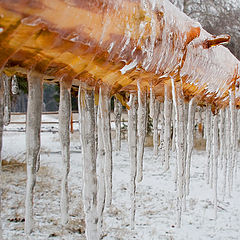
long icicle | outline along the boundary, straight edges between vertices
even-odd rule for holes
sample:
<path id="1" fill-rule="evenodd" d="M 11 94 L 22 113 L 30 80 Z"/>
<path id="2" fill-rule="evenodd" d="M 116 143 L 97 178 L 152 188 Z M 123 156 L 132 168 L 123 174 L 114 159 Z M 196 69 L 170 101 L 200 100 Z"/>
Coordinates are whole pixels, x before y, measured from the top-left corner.
<path id="1" fill-rule="evenodd" d="M 115 123 L 116 134 L 115 139 L 115 149 L 116 151 L 120 151 L 121 149 L 121 121 L 122 109 L 122 105 L 120 101 L 116 98 L 114 100 L 114 107 Z"/>
<path id="2" fill-rule="evenodd" d="M 159 138 L 158 131 L 158 125 L 160 109 L 160 104 L 155 97 L 152 87 L 150 89 L 150 116 L 153 120 L 153 154 L 156 159 L 158 155 L 158 153 Z"/>
<path id="3" fill-rule="evenodd" d="M 59 133 L 61 146 L 62 156 L 62 170 L 61 193 L 61 197 L 60 201 L 61 211 L 61 221 L 62 225 L 66 225 L 68 221 L 68 211 L 69 207 L 68 190 L 68 176 L 70 168 L 70 129 L 71 107 L 71 84 L 68 83 L 61 79 L 60 84 L 60 94 L 59 117 Z"/>
<path id="4" fill-rule="evenodd" d="M 213 116 L 213 127 L 212 125 L 213 131 L 213 167 L 213 178 L 214 198 L 214 204 L 215 220 L 217 217 L 217 190 L 218 172 L 218 115 L 216 114 L 214 115 Z"/>
<path id="5" fill-rule="evenodd" d="M 98 135 L 98 147 L 97 166 L 97 177 L 98 175 L 97 182 L 97 190 L 98 188 L 97 195 L 97 202 L 98 222 L 98 233 L 99 239 L 102 239 L 102 235 L 103 235 L 102 231 L 103 223 L 103 213 L 105 206 L 106 191 L 105 186 L 105 176 L 104 172 L 105 156 L 105 152 L 103 140 L 103 133 L 102 135 L 104 125 L 102 117 L 99 109 L 97 115 Z M 99 103 L 100 107 L 101 103 Z"/>
<path id="6" fill-rule="evenodd" d="M 169 93 L 169 88 L 166 84 L 165 86 L 164 105 L 164 171 L 167 171 L 169 168 L 170 147 L 171 128 L 171 112 L 172 114 L 171 103 Z"/>
<path id="7" fill-rule="evenodd" d="M 173 131 L 172 136 L 172 152 L 175 152 L 176 150 L 176 130 L 175 115 L 175 109 L 176 108 L 172 107 L 172 133 Z"/>
<path id="8" fill-rule="evenodd" d="M 140 83 L 138 80 L 138 104 L 137 123 L 137 137 L 138 141 L 137 146 L 137 181 L 140 182 L 142 181 L 143 177 L 143 161 L 144 149 L 144 145 L 146 133 L 146 127 L 147 107 L 147 99 L 146 92 L 141 91 Z"/>
<path id="9" fill-rule="evenodd" d="M 132 94 L 130 96 L 129 107 L 130 105 L 130 110 L 128 110 L 128 141 L 130 158 L 131 166 L 131 181 L 130 185 L 131 205 L 131 222 L 130 220 L 131 229 L 134 229 L 135 225 L 135 221 L 136 201 L 136 184 L 137 164 L 137 106 L 136 95 Z"/>
<path id="10" fill-rule="evenodd" d="M 160 139 L 159 150 L 160 154 L 159 155 L 160 161 L 163 166 L 164 162 L 164 103 L 162 102 L 161 101 L 160 106 L 159 120 L 160 128 Z"/>
<path id="11" fill-rule="evenodd" d="M 230 117 L 230 145 L 231 143 L 230 150 L 230 154 L 228 167 L 228 182 L 229 196 L 231 196 L 233 184 L 233 176 L 235 159 L 235 135 L 236 131 L 235 124 L 235 94 L 233 90 L 229 90 L 229 99 Z"/>
<path id="12" fill-rule="evenodd" d="M 85 215 L 86 233 L 86 240 L 99 240 L 99 235 L 97 229 L 98 218 L 97 213 L 97 186 L 96 165 L 95 126 L 94 96 L 94 92 L 91 90 L 82 90 L 81 97 L 81 103 L 80 107 L 81 113 L 81 139 L 82 145 L 83 167 L 83 202 Z"/>
<path id="13" fill-rule="evenodd" d="M 195 100 L 196 99 L 192 98 L 189 103 L 188 114 L 187 133 L 187 145 L 186 164 L 186 194 L 189 195 L 190 183 L 190 178 L 191 162 L 193 147 L 194 129 L 195 111 L 196 107 Z"/>
<path id="14" fill-rule="evenodd" d="M 154 118 L 155 110 L 155 101 L 156 103 L 155 93 L 154 95 L 152 84 L 150 87 L 150 109 L 149 114 L 152 119 Z"/>
<path id="15" fill-rule="evenodd" d="M 205 123 L 206 143 L 207 161 L 205 173 L 206 179 L 207 184 L 209 184 L 210 180 L 210 168 L 211 150 L 211 110 L 210 106 L 208 106 L 206 107 L 205 116 Z"/>
<path id="16" fill-rule="evenodd" d="M 1 72 L 0 79 L 0 180 L 1 182 L 0 189 L 1 187 L 0 192 L 1 192 L 0 197 L 0 239 L 3 239 L 2 234 L 2 222 L 1 218 L 2 206 L 2 172 L 2 160 L 1 156 L 2 148 L 2 144 L 3 126 L 3 122 L 4 104 L 4 77 L 7 77 L 2 73 Z"/>
<path id="17" fill-rule="evenodd" d="M 212 146 L 214 136 L 213 133 L 213 114 L 211 110 L 211 130 L 210 128 L 211 134 L 211 148 L 210 152 L 211 150 L 210 155 L 210 187 L 213 188 L 214 176 L 214 158 L 213 160 L 214 151 L 213 144 Z"/>
<path id="18" fill-rule="evenodd" d="M 105 164 L 104 168 L 105 174 L 106 194 L 106 207 L 110 207 L 110 206 L 112 202 L 112 145 L 111 136 L 110 115 L 110 97 L 108 93 L 102 88 L 104 87 L 100 87 L 99 94 L 99 108 L 103 123 L 104 124 L 103 129 L 102 136 L 103 134 L 103 140 L 105 152 Z"/>
<path id="19" fill-rule="evenodd" d="M 33 228 L 33 191 L 35 186 L 36 178 L 37 167 L 40 156 L 40 134 L 41 124 L 42 102 L 42 95 L 43 91 L 42 80 L 42 76 L 41 76 L 34 72 L 28 73 L 28 99 L 26 131 L 26 151 L 27 173 L 26 195 L 25 204 L 25 232 L 28 236 L 32 232 Z"/>
<path id="20" fill-rule="evenodd" d="M 172 90 L 173 102 L 175 110 L 176 131 L 176 150 L 177 154 L 178 174 L 178 187 L 177 208 L 177 226 L 180 227 L 181 225 L 183 199 L 184 181 L 184 174 L 185 176 L 184 169 L 185 162 L 184 155 L 184 135 L 183 137 L 184 131 L 184 118 L 183 109 L 184 105 L 182 97 L 182 95 L 180 87 L 175 87 L 174 79 L 173 78 L 171 79 L 172 85 Z"/>
<path id="21" fill-rule="evenodd" d="M 240 111 L 238 108 L 237 111 L 237 141 L 239 141 L 240 139 L 240 127 L 238 127 L 240 123 Z"/>
<path id="22" fill-rule="evenodd" d="M 223 165 L 225 154 L 226 143 L 224 142 L 226 141 L 225 136 L 224 130 L 226 129 L 224 128 L 225 122 L 225 109 L 220 109 L 220 116 L 219 133 L 220 150 L 219 156 L 219 160 L 220 168 L 223 169 Z"/>
<path id="23" fill-rule="evenodd" d="M 153 153 L 155 158 L 157 158 L 158 154 L 159 140 L 158 124 L 159 120 L 160 105 L 159 101 L 156 100 L 154 106 L 155 111 L 153 112 L 155 113 L 153 117 L 153 148 L 154 146 Z"/>
<path id="24" fill-rule="evenodd" d="M 238 170 L 239 161 L 237 156 L 238 142 L 239 137 L 238 132 L 238 115 L 239 111 L 235 106 L 235 129 L 236 127 L 235 136 L 235 143 L 234 147 L 235 147 L 234 153 L 235 165 L 234 164 L 235 172 L 235 178 L 237 178 L 237 174 Z"/>
<path id="25" fill-rule="evenodd" d="M 183 169 L 184 169 L 183 172 L 183 211 L 186 211 L 186 192 L 186 171 L 187 163 L 186 165 L 187 149 L 187 132 L 188 116 L 188 112 L 189 104 L 183 101 L 182 97 L 180 100 L 180 107 L 182 103 L 183 104 L 183 108 L 179 108 L 179 118 L 182 119 L 183 123 L 183 129 L 179 131 L 182 133 L 183 142 L 184 146 L 182 150 L 183 154 L 183 163 L 182 161 Z M 180 93 L 182 96 L 182 89 Z"/>
<path id="26" fill-rule="evenodd" d="M 78 92 L 78 114 L 79 128 L 79 133 L 80 145 L 82 149 L 81 134 L 81 95 L 82 91 L 81 89 L 81 85 L 79 85 Z"/>
<path id="27" fill-rule="evenodd" d="M 226 193 L 227 177 L 228 163 L 229 165 L 230 151 L 231 147 L 230 140 L 230 132 L 231 128 L 230 123 L 230 109 L 228 108 L 226 108 L 225 113 L 226 113 L 225 120 L 225 131 L 226 149 L 226 153 L 225 151 L 226 156 L 224 157 L 223 168 L 223 200 L 225 199 Z"/>
<path id="28" fill-rule="evenodd" d="M 6 76 L 4 79 L 4 121 L 3 119 L 4 123 L 5 126 L 9 125 L 11 117 L 11 102 L 10 91 L 11 93 L 10 86 L 10 82 L 11 78 Z"/>

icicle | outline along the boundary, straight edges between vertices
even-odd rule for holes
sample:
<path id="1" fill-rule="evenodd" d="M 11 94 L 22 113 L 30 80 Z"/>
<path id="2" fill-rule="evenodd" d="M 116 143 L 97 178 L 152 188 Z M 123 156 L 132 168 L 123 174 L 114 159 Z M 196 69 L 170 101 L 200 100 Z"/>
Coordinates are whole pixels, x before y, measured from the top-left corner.
<path id="1" fill-rule="evenodd" d="M 94 92 L 90 90 L 82 90 L 81 97 L 81 107 L 80 105 L 81 113 L 81 137 L 82 145 L 83 167 L 83 202 L 85 215 L 86 233 L 86 240 L 99 240 L 99 235 L 97 229 L 98 218 L 97 209 L 97 185 L 96 166 L 96 162 L 95 131 L 95 123 L 94 100 Z"/>
<path id="2" fill-rule="evenodd" d="M 159 157 L 162 164 L 163 166 L 164 162 L 164 103 L 161 102 L 160 105 L 159 121 L 160 127 L 160 142 L 159 146 L 160 152 L 160 157 Z"/>
<path id="3" fill-rule="evenodd" d="M 213 136 L 214 138 L 213 131 L 213 120 L 214 122 L 212 111 L 211 112 L 211 130 L 210 128 L 211 134 L 211 142 L 210 157 L 210 187 L 213 188 L 214 174 L 214 165 L 213 167 L 214 162 L 213 158 L 214 152 L 213 153 L 214 149 L 212 144 L 213 142 Z"/>
<path id="4" fill-rule="evenodd" d="M 4 79 L 4 124 L 5 126 L 9 125 L 11 116 L 11 106 L 10 89 L 10 78 L 6 76 Z"/>
<path id="5" fill-rule="evenodd" d="M 110 96 L 106 93 L 104 92 L 102 86 L 99 91 L 99 108 L 103 123 L 104 124 L 103 129 L 102 136 L 103 134 L 103 140 L 105 152 L 105 174 L 106 194 L 106 207 L 110 207 L 112 200 L 112 145 L 111 136 L 110 115 Z"/>
<path id="6" fill-rule="evenodd" d="M 2 143 L 3 125 L 3 119 L 4 101 L 4 79 L 6 76 L 2 73 L 0 76 L 0 179 L 1 183 L 0 188 L 0 239 L 3 239 L 2 232 L 2 222 L 1 218 L 2 204 L 1 205 L 2 199 L 2 160 L 1 155 L 2 147 Z"/>
<path id="7" fill-rule="evenodd" d="M 240 120 L 240 111 L 238 108 L 237 110 L 237 131 L 238 129 L 237 134 L 237 139 L 239 142 L 240 138 L 240 126 L 239 128 Z"/>
<path id="8" fill-rule="evenodd" d="M 27 173 L 26 198 L 25 201 L 25 232 L 28 236 L 32 232 L 33 226 L 33 192 L 35 185 L 36 180 L 37 164 L 39 160 L 40 154 L 40 133 L 41 123 L 42 101 L 42 77 L 36 73 L 32 72 L 28 74 L 28 101 L 26 131 L 26 151 Z"/>
<path id="9" fill-rule="evenodd" d="M 159 101 L 157 101 L 153 92 L 152 87 L 150 89 L 150 116 L 153 120 L 153 154 L 156 159 L 158 155 L 158 152 L 159 138 L 158 133 L 158 124 L 160 108 L 160 104 Z"/>
<path id="10" fill-rule="evenodd" d="M 97 182 L 97 186 L 98 190 L 97 193 L 97 203 L 98 223 L 98 233 L 99 239 L 102 239 L 102 234 L 103 218 L 103 214 L 105 203 L 106 192 L 105 185 L 104 162 L 105 164 L 105 153 L 103 139 L 103 127 L 104 125 L 102 117 L 100 113 L 100 110 L 98 110 L 97 118 L 98 132 L 98 148 L 97 167 L 97 175 L 98 177 Z"/>
<path id="11" fill-rule="evenodd" d="M 203 126 L 203 117 L 204 113 L 203 112 L 203 108 L 201 107 L 198 108 L 198 114 L 199 112 L 198 116 L 198 120 L 197 118 L 198 124 L 198 132 L 202 138 L 206 139 L 205 134 L 205 126 Z"/>
<path id="12" fill-rule="evenodd" d="M 71 86 L 62 80 L 60 80 L 60 94 L 59 117 L 59 133 L 61 145 L 62 157 L 62 170 L 61 193 L 61 198 L 60 202 L 61 210 L 61 221 L 62 225 L 66 225 L 68 221 L 68 211 L 69 207 L 68 192 L 68 177 L 70 166 L 70 129 L 71 107 Z"/>
<path id="13" fill-rule="evenodd" d="M 81 85 L 79 85 L 78 92 L 78 114 L 79 128 L 80 145 L 82 148 L 81 135 L 81 94 L 82 90 L 81 89 Z"/>
<path id="14" fill-rule="evenodd" d="M 116 134 L 115 141 L 115 147 L 116 151 L 120 151 L 121 149 L 121 118 L 122 110 L 122 106 L 121 102 L 117 99 L 115 97 L 114 102 L 114 107 L 115 123 Z"/>
<path id="15" fill-rule="evenodd" d="M 236 132 L 235 121 L 235 94 L 231 89 L 229 92 L 229 96 L 230 118 L 230 145 L 230 150 L 229 148 L 230 154 L 228 167 L 228 178 L 229 192 L 229 196 L 231 196 L 232 189 L 233 185 L 233 176 L 235 160 L 235 136 Z"/>
<path id="16" fill-rule="evenodd" d="M 16 95 L 17 93 L 18 95 L 19 89 L 19 88 L 16 75 L 15 74 L 12 78 L 12 80 L 11 84 L 12 88 L 11 87 L 12 94 Z"/>
<path id="17" fill-rule="evenodd" d="M 154 108 L 155 113 L 153 117 L 153 153 L 155 157 L 156 159 L 158 155 L 159 138 L 158 129 L 159 114 L 160 110 L 160 104 L 156 99 Z"/>
<path id="18" fill-rule="evenodd" d="M 233 129 L 232 140 L 233 154 L 232 152 L 233 156 L 233 171 L 235 170 L 236 175 L 237 173 L 237 155 L 236 157 L 237 153 L 237 111 L 235 103 L 235 93 L 234 91 L 234 96 L 233 113 L 234 113 L 233 118 Z M 235 174 L 232 174 L 232 178 L 231 185 L 233 189 L 233 175 Z"/>
<path id="19" fill-rule="evenodd" d="M 224 177 L 223 180 L 223 200 L 224 200 L 226 193 L 227 175 L 228 166 L 229 162 L 230 152 L 231 147 L 230 138 L 230 128 L 231 130 L 230 121 L 230 110 L 228 107 L 225 111 L 226 116 L 225 117 L 225 136 L 226 152 L 226 156 L 224 157 L 223 168 Z"/>
<path id="20" fill-rule="evenodd" d="M 172 111 L 171 106 L 171 102 L 170 100 L 168 87 L 169 86 L 165 85 L 164 106 L 164 171 L 167 171 L 169 168 L 169 164 L 170 146 L 171 126 L 171 115 Z"/>
<path id="21" fill-rule="evenodd" d="M 190 176 L 191 162 L 192 153 L 193 149 L 194 127 L 195 115 L 195 111 L 196 107 L 195 100 L 196 99 L 192 98 L 189 103 L 188 114 L 187 133 L 187 145 L 186 164 L 186 194 L 189 195 Z"/>
<path id="22" fill-rule="evenodd" d="M 184 187 L 185 183 L 184 184 L 185 173 L 185 169 L 184 148 L 184 105 L 182 97 L 182 90 L 178 86 L 175 90 L 175 86 L 174 79 L 171 79 L 172 85 L 172 90 L 173 102 L 175 110 L 176 132 L 176 149 L 177 153 L 178 175 L 178 182 L 177 180 L 178 186 L 177 208 L 177 226 L 180 227 L 181 225 L 182 208 L 184 191 Z"/>
<path id="23" fill-rule="evenodd" d="M 142 181 L 143 177 L 143 161 L 144 149 L 144 145 L 146 133 L 146 128 L 147 108 L 147 98 L 146 93 L 141 91 L 140 84 L 138 80 L 138 100 L 137 127 L 137 132 L 138 138 L 137 136 L 138 141 L 137 146 L 137 181 L 140 182 Z"/>
<path id="24" fill-rule="evenodd" d="M 213 175 L 214 181 L 213 179 L 214 195 L 214 204 L 215 220 L 217 217 L 217 189 L 218 171 L 218 115 L 216 114 L 214 115 L 213 116 L 213 127 L 212 125 L 213 131 L 213 166 Z"/>
<path id="25" fill-rule="evenodd" d="M 219 159 L 220 167 L 222 170 L 223 166 L 223 160 L 225 156 L 224 154 L 225 152 L 226 144 L 225 140 L 226 142 L 224 130 L 225 120 L 225 109 L 221 109 L 220 112 L 220 120 L 219 131 L 220 139 L 219 137 L 220 145 L 220 150 Z"/>
<path id="26" fill-rule="evenodd" d="M 176 130 L 175 115 L 175 109 L 176 108 L 172 107 L 172 132 L 173 130 L 172 139 L 172 152 L 175 152 L 176 150 Z"/>
<path id="27" fill-rule="evenodd" d="M 239 160 L 237 156 L 239 137 L 238 132 L 239 125 L 237 124 L 239 123 L 238 120 L 238 115 L 239 111 L 236 107 L 235 105 L 235 129 L 236 127 L 235 136 L 235 146 L 234 144 L 235 148 L 234 152 L 235 166 L 234 164 L 235 172 L 235 178 L 237 178 L 237 174 L 238 170 Z"/>
<path id="28" fill-rule="evenodd" d="M 150 110 L 149 114 L 152 119 L 154 118 L 155 112 L 155 101 L 156 103 L 155 94 L 154 96 L 152 85 L 150 87 Z"/>
<path id="29" fill-rule="evenodd" d="M 208 111 L 206 106 L 204 113 L 204 118 L 203 122 L 204 126 L 203 133 L 203 139 L 207 139 L 207 122 L 208 120 L 207 119 Z"/>
<path id="30" fill-rule="evenodd" d="M 131 94 L 129 103 L 130 109 L 128 112 L 128 140 L 129 150 L 131 165 L 131 190 L 130 188 L 131 196 L 131 229 L 134 229 L 135 225 L 135 221 L 136 201 L 136 184 L 137 164 L 137 105 L 136 96 L 133 94 Z"/>
<path id="31" fill-rule="evenodd" d="M 95 138 L 96 154 L 98 151 L 98 128 L 97 124 L 98 118 L 98 112 L 99 106 L 97 105 L 99 105 L 96 101 L 97 98 L 99 101 L 99 96 L 96 96 L 96 90 L 95 92 L 95 97 L 94 95 L 95 99 L 94 111 L 95 113 Z M 110 122 L 109 123 L 110 125 Z"/>
<path id="32" fill-rule="evenodd" d="M 173 130 L 172 143 L 172 152 L 176 152 L 176 139 L 177 123 L 177 115 L 175 110 L 174 95 L 173 98 L 172 96 L 173 100 L 172 106 L 173 104 L 172 111 L 172 126 Z M 178 175 L 178 160 L 176 156 L 175 170 L 174 179 L 175 191 L 177 191 Z M 176 91 L 174 90 L 172 89 L 172 91 Z"/>
<path id="33" fill-rule="evenodd" d="M 206 143 L 207 161 L 206 170 L 205 175 L 206 173 L 206 180 L 208 185 L 210 182 L 210 168 L 211 150 L 211 110 L 210 106 L 208 106 L 206 107 L 205 116 L 205 120 L 206 138 Z"/>

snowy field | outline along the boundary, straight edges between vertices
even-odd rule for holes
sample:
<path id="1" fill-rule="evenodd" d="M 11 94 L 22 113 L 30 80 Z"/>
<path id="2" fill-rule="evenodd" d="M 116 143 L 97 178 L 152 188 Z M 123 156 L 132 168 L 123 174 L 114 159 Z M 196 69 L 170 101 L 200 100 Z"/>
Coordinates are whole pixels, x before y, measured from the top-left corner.
<path id="1" fill-rule="evenodd" d="M 204 177 L 205 165 L 207 156 L 205 152 L 194 150 L 192 164 L 190 194 L 187 198 L 187 208 L 182 217 L 183 224 L 180 229 L 176 228 L 176 195 L 174 183 L 175 164 L 175 154 L 171 155 L 171 166 L 169 171 L 164 173 L 160 159 L 153 159 L 152 147 L 145 148 L 144 161 L 144 180 L 137 187 L 136 229 L 131 232 L 130 225 L 130 164 L 127 141 L 122 141 L 122 152 L 113 154 L 113 206 L 104 213 L 104 240 L 183 240 L 208 239 L 221 240 L 240 239 L 240 174 L 234 178 L 234 189 L 231 199 L 227 195 L 223 202 L 222 187 L 223 173 L 219 171 L 218 198 L 218 219 L 214 220 L 213 191 L 206 183 Z M 41 153 L 41 166 L 39 171 L 35 190 L 34 209 L 35 226 L 31 239 L 36 240 L 54 239 L 59 240 L 84 240 L 84 216 L 81 198 L 82 184 L 82 162 L 81 149 L 79 145 L 79 135 L 75 124 L 75 132 L 71 136 L 71 168 L 69 176 L 70 208 L 70 221 L 66 229 L 62 229 L 60 222 L 60 195 L 61 165 L 60 144 L 56 125 L 43 125 L 41 137 L 42 144 Z M 26 176 L 25 157 L 25 125 L 11 124 L 5 130 L 3 137 L 3 149 L 2 153 L 3 163 L 3 171 L 2 216 L 4 240 L 24 240 L 24 200 Z M 57 121 L 54 116 L 49 115 L 44 117 L 43 121 Z M 17 116 L 18 121 L 22 121 L 21 116 Z"/>

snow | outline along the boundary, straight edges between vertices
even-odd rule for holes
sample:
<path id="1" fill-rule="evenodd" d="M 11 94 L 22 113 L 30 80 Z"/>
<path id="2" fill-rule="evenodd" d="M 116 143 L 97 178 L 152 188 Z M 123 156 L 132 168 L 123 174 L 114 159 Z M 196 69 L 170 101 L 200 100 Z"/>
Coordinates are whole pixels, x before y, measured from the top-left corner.
<path id="1" fill-rule="evenodd" d="M 103 221 L 104 240 L 129 240 L 140 239 L 144 240 L 157 239 L 165 240 L 172 239 L 176 240 L 209 239 L 225 240 L 230 239 L 239 239 L 240 209 L 239 203 L 240 195 L 240 175 L 236 176 L 231 199 L 227 195 L 224 202 L 222 198 L 223 170 L 219 169 L 218 186 L 218 218 L 214 221 L 214 190 L 207 185 L 204 177 L 207 156 L 206 152 L 194 150 L 192 155 L 191 176 L 191 189 L 190 194 L 187 198 L 187 208 L 182 217 L 182 228 L 176 228 L 176 204 L 177 194 L 174 189 L 175 160 L 176 155 L 170 154 L 170 170 L 164 173 L 159 159 L 153 158 L 153 147 L 145 147 L 144 162 L 144 180 L 137 185 L 136 202 L 136 221 L 135 230 L 130 230 L 130 163 L 127 140 L 123 140 L 121 152 L 113 154 L 113 198 L 112 207 L 104 212 Z M 31 239 L 38 240 L 54 239 L 59 240 L 84 240 L 84 217 L 82 199 L 82 157 L 79 142 L 78 124 L 74 124 L 74 132 L 71 136 L 71 164 L 69 176 L 69 214 L 70 218 L 66 230 L 61 227 L 60 200 L 61 166 L 60 140 L 58 134 L 53 131 L 56 125 L 48 125 L 42 126 L 41 141 L 41 163 L 37 178 L 34 199 L 34 229 Z M 3 170 L 3 206 L 2 215 L 4 240 L 24 240 L 24 222 L 20 222 L 24 217 L 24 204 L 26 177 L 25 165 L 21 164 L 25 161 L 25 133 L 21 131 L 24 125 L 16 124 L 4 127 L 2 156 L 4 161 Z M 46 119 L 56 121 L 55 115 L 42 116 Z M 11 161 L 8 165 L 5 161 Z M 7 131 L 11 129 L 16 131 Z"/>

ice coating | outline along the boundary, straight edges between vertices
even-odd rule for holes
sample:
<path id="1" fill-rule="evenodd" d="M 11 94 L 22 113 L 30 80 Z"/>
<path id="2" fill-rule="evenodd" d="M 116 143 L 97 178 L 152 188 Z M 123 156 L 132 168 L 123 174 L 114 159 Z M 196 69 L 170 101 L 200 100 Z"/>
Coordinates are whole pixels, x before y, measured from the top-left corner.
<path id="1" fill-rule="evenodd" d="M 192 20 L 166 0 L 160 1 L 148 0 L 142 1 L 120 0 L 112 1 L 92 0 L 88 1 L 78 0 L 71 0 L 67 1 L 57 0 L 48 1 L 44 0 L 21 0 L 17 1 L 11 0 L 0 0 L 0 7 L 1 16 L 0 21 L 2 31 L 0 35 L 0 67 L 10 74 L 25 73 L 32 68 L 45 75 L 45 79 L 56 80 L 64 76 L 64 80 L 73 81 L 73 85 L 79 85 L 82 81 L 93 87 L 101 81 L 110 86 L 111 94 L 118 92 L 137 90 L 137 81 L 140 81 L 142 86 L 148 86 L 148 92 L 151 83 L 156 97 L 164 96 L 163 84 L 170 83 L 172 77 L 176 82 L 181 76 L 183 83 L 184 95 L 199 95 L 201 102 L 207 102 L 222 105 L 228 105 L 228 90 L 240 75 L 239 61 L 224 47 L 218 45 L 229 41 L 229 36 L 213 37 L 201 28 L 200 24 Z"/>
<path id="2" fill-rule="evenodd" d="M 230 105 L 227 119 L 232 121 L 226 126 L 231 144 L 226 147 L 230 160 L 224 162 L 224 174 L 228 173 L 228 190 L 230 195 L 234 166 L 234 135 L 229 135 L 234 131 L 234 105 L 240 97 L 238 90 L 239 78 L 239 62 L 227 49 L 220 45 L 229 41 L 229 35 L 212 36 L 202 29 L 200 25 L 189 18 L 167 1 L 135 0 L 92 0 L 88 1 L 78 0 L 19 0 L 0 0 L 0 66 L 7 75 L 34 73 L 37 77 L 33 85 L 31 77 L 27 80 L 31 83 L 29 116 L 34 115 L 28 118 L 27 148 L 28 158 L 28 173 L 26 201 L 26 218 L 25 232 L 30 235 L 33 225 L 32 201 L 36 175 L 40 144 L 36 133 L 32 136 L 30 128 L 39 129 L 40 111 L 33 113 L 39 108 L 41 99 L 32 94 L 38 87 L 42 78 L 56 83 L 60 79 L 69 86 L 81 86 L 79 93 L 80 127 L 84 166 L 83 171 L 83 200 L 85 215 L 86 235 L 89 240 L 102 238 L 103 212 L 105 206 L 110 207 L 112 198 L 112 155 L 110 117 L 110 98 L 114 93 L 123 102 L 127 100 L 128 94 L 124 96 L 119 93 L 130 93 L 129 126 L 128 132 L 131 164 L 131 180 L 130 184 L 131 200 L 131 228 L 134 228 L 136 205 L 136 172 L 140 182 L 142 178 L 142 159 L 146 126 L 147 95 L 151 86 L 151 116 L 154 115 L 154 100 L 157 108 L 167 94 L 164 90 L 171 85 L 173 102 L 175 113 L 173 146 L 176 146 L 177 157 L 175 182 L 177 187 L 177 226 L 181 225 L 182 212 L 186 207 L 186 178 L 191 170 L 186 173 L 186 105 L 185 100 L 190 101 L 194 97 L 201 106 L 208 104 L 207 129 L 214 127 L 214 131 L 207 131 L 208 159 L 206 172 L 207 180 L 214 184 L 215 190 L 214 205 L 217 210 L 217 119 L 213 108 Z M 166 104 L 164 110 L 165 127 L 161 126 L 161 150 L 165 149 L 165 164 L 169 161 L 170 119 L 171 111 Z M 62 197 L 63 223 L 67 223 L 67 188 Z M 158 138 L 157 133 L 157 116 L 154 116 L 155 142 L 155 152 L 157 153 Z M 96 104 L 97 100 L 99 105 L 98 130 L 96 126 Z M 65 167 L 63 185 L 67 183 L 68 166 Z M 229 89 L 234 89 L 234 99 L 230 99 Z M 136 110 L 136 93 L 138 89 L 138 114 Z M 97 160 L 97 130 L 99 136 Z M 226 175 L 224 181 L 224 193 L 226 190 Z M 163 110 L 159 116 L 163 123 Z M 212 140 L 215 146 L 209 146 Z M 94 97 L 99 94 L 99 99 Z M 34 147 L 34 153 L 30 152 Z M 209 169 L 211 166 L 211 178 Z M 167 164 L 165 170 L 169 169 Z"/>

